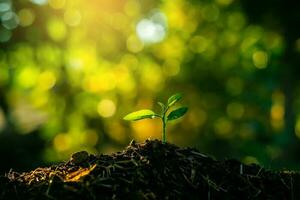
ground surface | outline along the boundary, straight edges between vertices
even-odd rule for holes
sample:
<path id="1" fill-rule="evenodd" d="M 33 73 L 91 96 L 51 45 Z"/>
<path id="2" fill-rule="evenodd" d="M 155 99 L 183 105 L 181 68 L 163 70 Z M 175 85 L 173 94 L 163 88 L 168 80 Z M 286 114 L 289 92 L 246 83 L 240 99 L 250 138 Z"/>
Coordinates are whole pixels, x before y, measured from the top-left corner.
<path id="1" fill-rule="evenodd" d="M 217 161 L 191 148 L 180 148 L 171 144 L 163 144 L 157 140 L 137 144 L 133 141 L 124 151 L 109 155 L 90 155 L 85 152 L 74 153 L 68 162 L 49 167 L 35 169 L 31 172 L 19 173 L 12 171 L 4 176 L 0 176 L 0 199 L 118 199 L 221 199 L 278 199 L 282 200 L 287 199 L 295 200 L 300 198 L 300 174 L 291 172 L 273 172 L 256 165 L 245 165 L 235 160 Z"/>

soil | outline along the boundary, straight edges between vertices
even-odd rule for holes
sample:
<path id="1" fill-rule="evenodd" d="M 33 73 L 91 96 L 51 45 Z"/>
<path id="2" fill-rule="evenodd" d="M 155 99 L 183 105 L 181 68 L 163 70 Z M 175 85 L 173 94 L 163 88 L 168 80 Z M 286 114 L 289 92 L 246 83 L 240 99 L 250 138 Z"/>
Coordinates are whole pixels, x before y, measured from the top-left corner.
<path id="1" fill-rule="evenodd" d="M 109 155 L 91 155 L 84 151 L 73 154 L 69 161 L 48 167 L 38 168 L 30 172 L 19 173 L 12 171 L 0 177 L 0 199 L 125 199 L 206 199 L 210 200 L 217 199 L 264 199 L 289 199 L 293 200 L 300 199 L 300 174 L 296 172 L 268 170 L 256 164 L 246 165 L 236 160 L 225 160 L 219 161 L 201 153 L 197 150 L 192 148 L 180 148 L 172 144 L 163 144 L 157 140 L 148 140 L 142 143 L 131 142 L 125 150 Z"/>

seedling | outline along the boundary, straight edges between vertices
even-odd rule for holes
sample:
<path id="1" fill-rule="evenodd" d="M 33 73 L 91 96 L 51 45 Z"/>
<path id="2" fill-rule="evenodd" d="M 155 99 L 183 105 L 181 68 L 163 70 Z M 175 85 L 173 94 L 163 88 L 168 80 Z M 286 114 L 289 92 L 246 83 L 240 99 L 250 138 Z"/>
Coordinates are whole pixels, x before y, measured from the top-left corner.
<path id="1" fill-rule="evenodd" d="M 160 102 L 158 102 L 158 104 L 161 108 L 161 112 L 162 113 L 158 114 L 153 111 L 148 109 L 144 109 L 130 113 L 123 118 L 125 120 L 132 121 L 136 121 L 144 119 L 149 119 L 160 118 L 162 121 L 162 142 L 166 144 L 166 136 L 167 122 L 170 121 L 177 119 L 181 117 L 187 112 L 188 108 L 186 107 L 180 107 L 170 112 L 170 108 L 174 106 L 176 102 L 177 102 L 182 98 L 182 94 L 178 93 L 173 95 L 168 99 L 168 100 L 166 104 L 164 104 Z"/>

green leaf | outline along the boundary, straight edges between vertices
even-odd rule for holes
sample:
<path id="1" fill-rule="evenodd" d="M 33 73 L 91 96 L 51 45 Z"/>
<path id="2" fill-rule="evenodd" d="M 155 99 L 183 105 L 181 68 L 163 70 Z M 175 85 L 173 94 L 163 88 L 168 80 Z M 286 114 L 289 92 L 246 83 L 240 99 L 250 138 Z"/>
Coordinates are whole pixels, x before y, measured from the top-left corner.
<path id="1" fill-rule="evenodd" d="M 182 94 L 180 93 L 179 93 L 172 95 L 168 100 L 168 106 L 170 107 L 180 100 L 182 98 Z"/>
<path id="2" fill-rule="evenodd" d="M 149 118 L 150 119 L 155 118 L 157 116 L 152 110 L 144 109 L 142 110 L 141 110 L 130 113 L 123 118 L 125 120 L 131 121 L 135 121 Z"/>
<path id="3" fill-rule="evenodd" d="M 169 121 L 177 119 L 183 116 L 188 110 L 188 108 L 186 107 L 181 107 L 173 111 L 168 115 L 167 120 Z"/>
<path id="4" fill-rule="evenodd" d="M 158 106 L 159 104 L 163 111 L 164 111 L 166 107 L 162 102 L 157 102 Z"/>

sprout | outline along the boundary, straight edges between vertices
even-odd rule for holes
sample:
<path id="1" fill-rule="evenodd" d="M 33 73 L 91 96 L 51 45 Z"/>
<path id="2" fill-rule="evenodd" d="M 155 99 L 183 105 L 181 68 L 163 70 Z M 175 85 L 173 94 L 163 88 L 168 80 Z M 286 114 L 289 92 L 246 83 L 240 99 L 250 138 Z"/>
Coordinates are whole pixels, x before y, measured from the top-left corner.
<path id="1" fill-rule="evenodd" d="M 162 142 L 166 144 L 166 134 L 167 122 L 173 120 L 177 119 L 181 117 L 188 111 L 188 107 L 181 107 L 169 112 L 171 107 L 172 107 L 182 98 L 182 94 L 178 93 L 173 95 L 168 99 L 168 100 L 166 105 L 160 102 L 158 102 L 158 104 L 161 108 L 161 114 L 157 114 L 153 111 L 148 109 L 145 109 L 137 111 L 130 113 L 123 118 L 125 120 L 131 121 L 135 121 L 145 119 L 149 119 L 160 118 L 162 121 Z"/>

